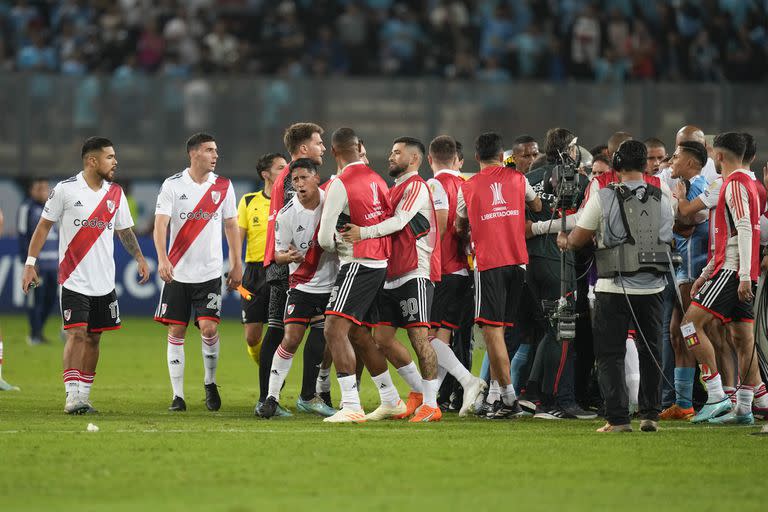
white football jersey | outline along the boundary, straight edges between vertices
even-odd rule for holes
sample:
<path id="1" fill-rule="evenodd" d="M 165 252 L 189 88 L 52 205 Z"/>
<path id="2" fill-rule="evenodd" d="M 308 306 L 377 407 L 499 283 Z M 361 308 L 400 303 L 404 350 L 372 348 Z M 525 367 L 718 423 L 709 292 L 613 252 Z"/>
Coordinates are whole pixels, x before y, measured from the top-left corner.
<path id="1" fill-rule="evenodd" d="M 210 190 L 219 176 L 211 172 L 202 184 L 197 183 L 191 178 L 188 168 L 183 171 L 166 179 L 161 188 L 158 198 L 155 213 L 170 216 L 170 236 L 169 253 L 174 246 L 180 231 L 188 220 L 208 220 L 204 228 L 191 240 L 178 240 L 190 244 L 174 267 L 174 281 L 186 283 L 200 283 L 221 277 L 223 269 L 222 230 L 222 219 L 237 218 L 236 200 L 233 185 L 229 182 L 225 193 Z M 213 207 L 210 213 L 199 206 L 201 202 L 212 201 Z"/>
<path id="2" fill-rule="evenodd" d="M 297 284 L 295 288 L 308 293 L 329 293 L 334 286 L 339 267 L 339 261 L 336 253 L 327 253 L 320 248 L 315 235 L 320 222 L 325 195 L 324 191 L 320 190 L 321 202 L 315 210 L 308 210 L 303 207 L 296 196 L 278 213 L 276 223 L 275 251 L 287 251 L 292 244 L 304 257 L 312 247 L 322 252 L 316 265 L 307 260 L 302 264 L 296 263 L 289 263 L 289 271 L 291 276 L 295 276 L 298 270 L 305 282 Z"/>
<path id="3" fill-rule="evenodd" d="M 130 213 L 125 195 L 121 189 L 119 203 L 108 199 L 105 205 L 109 213 L 113 215 L 110 221 L 104 222 L 91 217 L 111 188 L 120 186 L 104 180 L 98 192 L 90 189 L 81 172 L 76 175 L 57 184 L 51 192 L 43 210 L 42 217 L 50 221 L 59 223 L 59 250 L 60 280 L 65 277 L 62 286 L 72 291 L 92 297 L 105 296 L 115 289 L 114 231 L 132 227 L 134 223 Z M 72 262 L 73 267 L 63 272 L 65 258 Z M 99 232 L 98 238 L 94 240 L 88 235 L 95 235 Z M 76 237 L 81 230 L 99 230 L 97 231 L 83 231 L 82 235 Z M 71 261 L 72 254 L 81 254 Z"/>

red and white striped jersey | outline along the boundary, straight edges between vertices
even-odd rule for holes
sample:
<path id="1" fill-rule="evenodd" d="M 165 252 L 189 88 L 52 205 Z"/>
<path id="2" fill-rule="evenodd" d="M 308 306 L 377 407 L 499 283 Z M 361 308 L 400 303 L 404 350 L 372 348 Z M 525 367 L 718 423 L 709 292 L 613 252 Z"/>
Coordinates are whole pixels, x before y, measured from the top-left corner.
<path id="1" fill-rule="evenodd" d="M 317 208 L 310 210 L 304 208 L 296 196 L 287 203 L 277 215 L 275 226 L 275 252 L 289 251 L 290 246 L 295 247 L 305 258 L 303 263 L 289 263 L 289 286 L 308 293 L 329 293 L 334 286 L 339 267 L 339 260 L 336 254 L 323 251 L 318 242 L 317 235 L 322 214 L 325 192 L 320 190 L 321 201 Z"/>
<path id="2" fill-rule="evenodd" d="M 195 183 L 187 169 L 166 179 L 161 188 L 158 198 L 155 213 L 170 216 L 170 242 L 169 257 L 174 265 L 174 281 L 186 283 L 201 283 L 221 276 L 223 268 L 222 231 L 222 219 L 237 218 L 236 198 L 233 186 L 228 180 L 211 172 L 202 184 Z"/>
<path id="3" fill-rule="evenodd" d="M 81 172 L 76 175 L 57 184 L 51 192 L 43 210 L 42 217 L 49 221 L 59 223 L 59 284 L 72 291 L 93 297 L 103 296 L 115 289 L 114 231 L 129 228 L 134 225 L 125 196 L 118 184 L 105 181 L 97 192 L 90 189 Z"/>

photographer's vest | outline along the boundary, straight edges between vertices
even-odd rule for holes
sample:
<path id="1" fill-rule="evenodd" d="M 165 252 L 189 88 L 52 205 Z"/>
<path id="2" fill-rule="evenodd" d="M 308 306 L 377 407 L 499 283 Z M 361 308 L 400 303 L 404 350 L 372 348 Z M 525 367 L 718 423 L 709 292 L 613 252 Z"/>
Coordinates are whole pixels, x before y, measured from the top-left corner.
<path id="1" fill-rule="evenodd" d="M 595 251 L 598 278 L 611 278 L 621 275 L 630 276 L 639 272 L 663 273 L 668 271 L 670 259 L 669 245 L 659 239 L 661 224 L 661 205 L 662 193 L 659 187 L 649 184 L 632 189 L 622 184 L 612 183 L 598 192 L 603 216 L 603 227 L 602 240 L 604 247 Z"/>

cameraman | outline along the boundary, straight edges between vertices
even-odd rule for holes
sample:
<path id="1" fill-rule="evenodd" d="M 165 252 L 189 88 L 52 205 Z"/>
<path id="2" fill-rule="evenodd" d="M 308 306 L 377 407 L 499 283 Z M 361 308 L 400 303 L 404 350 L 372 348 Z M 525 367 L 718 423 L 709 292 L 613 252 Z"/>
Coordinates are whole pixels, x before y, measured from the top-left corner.
<path id="1" fill-rule="evenodd" d="M 671 241 L 674 216 L 666 185 L 660 183 L 660 188 L 643 181 L 643 171 L 646 165 L 647 151 L 644 144 L 638 141 L 628 140 L 621 144 L 613 157 L 612 166 L 619 174 L 620 184 L 606 187 L 590 197 L 579 218 L 575 229 L 568 235 L 560 232 L 557 241 L 561 250 L 575 250 L 591 243 L 593 236 L 597 236 L 597 268 L 599 276 L 614 275 L 599 278 L 595 289 L 594 338 L 601 393 L 606 403 L 606 424 L 597 432 L 631 432 L 627 390 L 625 386 L 624 363 L 626 348 L 626 333 L 636 318 L 640 342 L 638 346 L 641 377 L 639 408 L 642 431 L 657 431 L 660 406 L 660 376 L 654 360 L 659 361 L 662 332 L 663 291 L 666 285 L 663 264 L 649 264 L 610 268 L 602 256 L 619 250 L 626 245 L 628 251 L 634 249 L 638 252 L 664 252 Z M 643 232 L 658 233 L 658 240 L 643 239 Z M 634 206 L 624 208 L 625 201 Z"/>
<path id="2" fill-rule="evenodd" d="M 536 325 L 544 334 L 537 348 L 526 391 L 529 403 L 535 397 L 538 385 L 542 394 L 538 397 L 543 403 L 536 407 L 534 417 L 541 419 L 592 419 L 597 416 L 580 408 L 576 402 L 574 388 L 574 359 L 573 342 L 563 345 L 558 342 L 556 333 L 541 307 L 541 300 L 555 300 L 560 297 L 561 279 L 566 279 L 568 295 L 572 295 L 575 289 L 575 275 L 573 253 L 566 253 L 566 276 L 561 276 L 560 255 L 554 234 L 544 234 L 531 237 L 527 228 L 529 261 L 526 276 L 526 281 L 535 302 Z M 553 171 L 557 165 L 569 161 L 577 166 L 578 147 L 574 143 L 576 135 L 564 128 L 553 128 L 547 132 L 545 142 L 546 164 L 528 172 L 525 176 L 532 187 L 542 199 L 543 207 L 540 212 L 526 212 L 529 227 L 534 222 L 542 221 L 548 223 L 560 224 L 556 198 L 550 183 Z M 589 179 L 581 174 L 576 174 L 579 193 L 572 204 L 579 204 Z"/>

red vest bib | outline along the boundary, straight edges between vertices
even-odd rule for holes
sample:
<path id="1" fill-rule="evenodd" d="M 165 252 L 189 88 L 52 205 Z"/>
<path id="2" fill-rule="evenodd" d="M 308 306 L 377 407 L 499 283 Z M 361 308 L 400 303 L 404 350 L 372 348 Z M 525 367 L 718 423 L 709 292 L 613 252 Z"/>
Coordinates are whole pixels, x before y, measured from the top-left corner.
<path id="1" fill-rule="evenodd" d="M 458 191 L 465 180 L 459 176 L 455 176 L 448 173 L 442 173 L 434 177 L 443 187 L 448 199 L 448 212 L 446 228 L 441 239 L 441 273 L 444 275 L 451 274 L 463 269 L 469 270 L 469 265 L 463 249 L 464 246 L 462 240 L 458 236 L 455 227 L 455 223 Z"/>
<path id="2" fill-rule="evenodd" d="M 750 223 L 752 227 L 751 265 L 751 281 L 757 281 L 760 271 L 760 259 L 759 255 L 760 243 L 760 228 L 759 224 L 760 210 L 758 193 L 756 183 L 750 176 L 741 172 L 733 172 L 723 182 L 719 197 L 714 219 L 715 227 L 715 237 L 714 250 L 715 266 L 713 270 L 713 274 L 720 270 L 724 263 L 728 239 L 737 233 L 731 233 L 731 227 L 728 221 L 728 207 L 726 203 L 726 189 L 730 182 L 740 183 L 747 189 L 749 204 Z M 737 190 L 735 199 L 738 204 L 741 200 Z"/>
<path id="3" fill-rule="evenodd" d="M 375 225 L 390 217 L 392 213 L 388 186 L 377 173 L 362 163 L 349 166 L 336 179 L 341 180 L 344 185 L 347 194 L 350 223 L 361 227 Z M 361 240 L 353 245 L 353 257 L 377 260 L 387 260 L 391 252 L 391 241 L 389 237 Z"/>
<path id="4" fill-rule="evenodd" d="M 486 167 L 462 185 L 462 192 L 466 203 L 477 267 L 481 271 L 511 265 L 528 264 L 528 257 L 525 235 L 525 198 L 526 180 L 522 173 L 505 167 Z"/>
<path id="5" fill-rule="evenodd" d="M 289 165 L 286 165 L 277 178 L 273 185 L 269 211 L 264 260 L 264 266 L 267 267 L 274 261 L 275 247 L 275 222 L 278 212 L 285 206 L 284 201 L 284 182 L 286 177 L 289 173 Z"/>
<path id="6" fill-rule="evenodd" d="M 428 237 L 428 243 L 433 248 L 430 260 L 430 281 L 439 282 L 441 277 L 440 266 L 440 246 L 437 242 L 438 236 L 437 221 L 430 191 L 430 210 L 429 227 L 421 232 L 415 232 L 411 225 L 407 225 L 400 231 L 392 235 L 392 256 L 387 271 L 387 279 L 394 279 L 414 270 L 418 267 L 418 250 L 416 244 L 417 240 L 423 237 Z M 399 205 L 408 186 L 412 183 L 417 182 L 426 186 L 426 182 L 417 174 L 397 185 L 390 190 L 390 201 L 392 205 Z M 417 194 L 413 194 L 404 200 L 409 201 L 415 200 Z"/>

